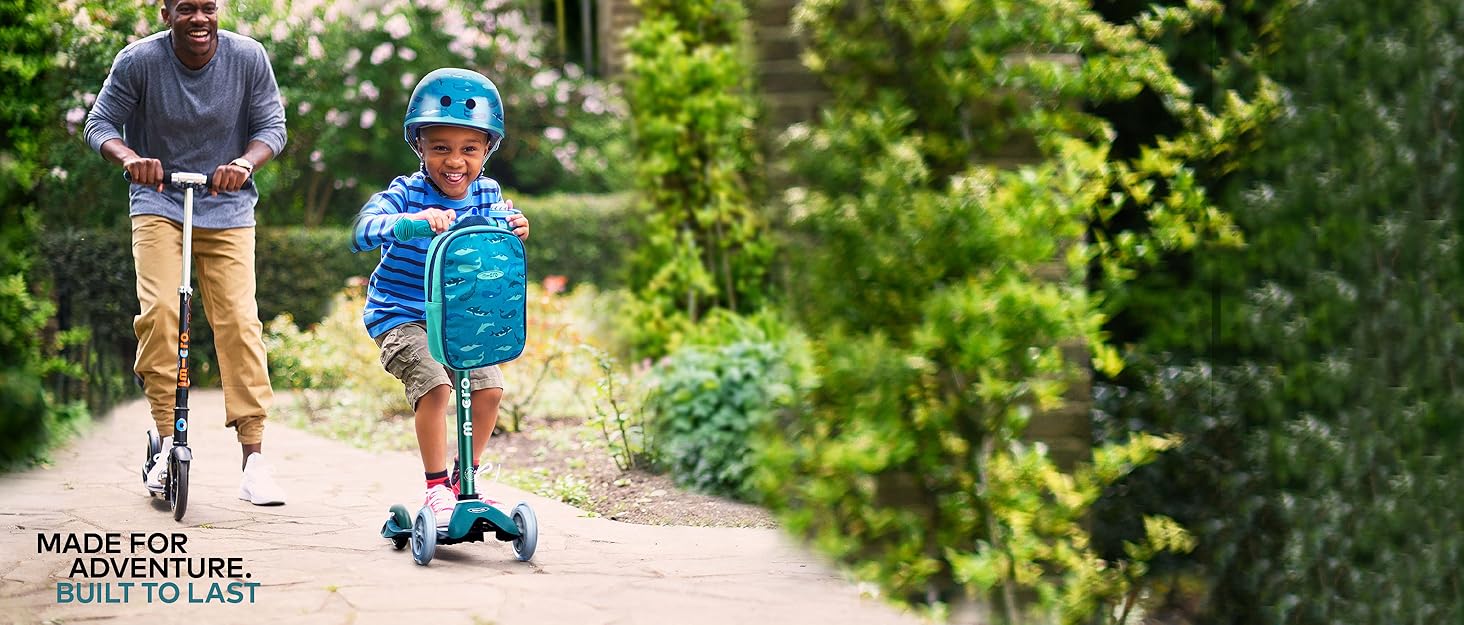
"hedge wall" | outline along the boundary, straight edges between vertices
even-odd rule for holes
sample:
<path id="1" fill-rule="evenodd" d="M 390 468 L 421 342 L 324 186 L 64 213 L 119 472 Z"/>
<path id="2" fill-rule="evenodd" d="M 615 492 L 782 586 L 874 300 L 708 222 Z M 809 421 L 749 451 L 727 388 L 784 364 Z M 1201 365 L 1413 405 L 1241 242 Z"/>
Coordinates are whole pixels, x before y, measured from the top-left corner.
<path id="1" fill-rule="evenodd" d="M 1263 48 L 1254 65 L 1284 87 L 1282 118 L 1264 133 L 1265 149 L 1245 166 L 1211 183 L 1249 242 L 1243 253 L 1215 252 L 1187 259 L 1188 277 L 1166 264 L 1154 268 L 1150 284 L 1195 285 L 1210 297 L 1169 300 L 1166 317 L 1198 319 L 1197 332 L 1161 334 L 1153 314 L 1130 314 L 1129 328 L 1150 328 L 1137 334 L 1134 375 L 1100 387 L 1098 421 L 1111 436 L 1137 429 L 1181 432 L 1187 444 L 1110 492 L 1099 518 L 1128 515 L 1132 529 L 1142 514 L 1170 514 L 1195 532 L 1199 546 L 1191 556 L 1170 562 L 1176 576 L 1204 579 L 1204 595 L 1186 620 L 1204 623 L 1303 624 L 1464 623 L 1464 506 L 1459 494 L 1464 483 L 1464 380 L 1460 368 L 1464 344 L 1464 222 L 1460 218 L 1464 131 L 1457 112 L 1464 95 L 1464 12 L 1458 2 L 1431 0 L 1403 3 L 1320 0 L 1295 4 L 1286 20 L 1258 22 L 1254 27 L 1276 29 L 1275 46 Z M 1117 524 L 1099 530 L 1111 550 L 1129 535 Z M 1174 295 L 1194 294 L 1196 289 L 1174 288 Z"/>
<path id="2" fill-rule="evenodd" d="M 131 322 L 137 311 L 129 232 L 122 230 L 87 230 L 55 229 L 44 232 L 40 243 L 43 271 L 52 285 L 58 330 L 85 326 L 91 329 L 91 342 L 67 349 L 66 358 L 87 367 L 86 380 L 54 380 L 53 387 L 61 397 L 87 400 L 96 410 L 105 408 L 130 390 L 131 360 L 136 348 Z M 572 282 L 589 282 L 606 289 L 622 285 L 621 266 L 626 252 L 638 238 L 623 195 L 593 196 L 515 197 L 515 206 L 530 216 L 533 229 L 529 245 L 531 279 L 540 280 L 549 275 L 564 275 Z M 267 321 L 288 312 L 302 328 L 323 319 L 333 298 L 351 277 L 370 275 L 380 257 L 377 253 L 350 254 L 349 229 L 342 227 L 261 228 L 257 240 L 258 300 L 261 318 Z M 207 385 L 217 381 L 211 335 L 200 299 L 194 298 L 194 362 L 197 383 Z"/>

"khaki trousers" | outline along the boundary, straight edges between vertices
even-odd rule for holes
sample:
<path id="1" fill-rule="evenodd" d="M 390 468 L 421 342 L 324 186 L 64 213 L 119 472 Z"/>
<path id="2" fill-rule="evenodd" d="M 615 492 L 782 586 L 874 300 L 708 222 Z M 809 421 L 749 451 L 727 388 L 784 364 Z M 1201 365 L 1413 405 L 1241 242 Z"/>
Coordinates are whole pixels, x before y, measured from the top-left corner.
<path id="1" fill-rule="evenodd" d="M 225 426 L 234 427 L 240 444 L 261 444 L 265 418 L 273 400 L 256 299 L 255 253 L 255 228 L 205 229 L 194 227 L 192 236 L 193 274 L 211 328 L 225 397 Z M 178 288 L 182 279 L 182 225 L 154 214 L 132 217 L 132 246 L 137 278 L 136 286 L 141 312 L 133 322 L 139 345 L 135 370 L 141 377 L 159 435 L 172 435 L 178 364 Z"/>

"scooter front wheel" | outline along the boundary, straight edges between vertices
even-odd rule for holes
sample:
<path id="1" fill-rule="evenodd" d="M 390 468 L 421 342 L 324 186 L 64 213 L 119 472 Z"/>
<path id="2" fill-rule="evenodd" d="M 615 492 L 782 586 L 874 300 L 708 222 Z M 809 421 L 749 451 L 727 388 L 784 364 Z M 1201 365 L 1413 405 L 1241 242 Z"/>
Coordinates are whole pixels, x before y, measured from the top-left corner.
<path id="1" fill-rule="evenodd" d="M 169 502 L 172 508 L 174 520 L 180 522 L 185 514 L 188 500 L 189 482 L 189 468 L 190 462 L 186 460 L 179 460 L 175 458 L 170 460 L 168 483 Z"/>
<path id="2" fill-rule="evenodd" d="M 413 558 L 417 564 L 425 566 L 431 561 L 434 555 L 437 541 L 437 527 L 434 513 L 430 507 L 423 506 L 415 518 L 412 528 L 411 543 Z"/>
<path id="3" fill-rule="evenodd" d="M 511 518 L 519 531 L 520 536 L 512 541 L 512 546 L 519 561 L 529 561 L 535 552 L 537 541 L 537 525 L 536 516 L 526 502 L 519 502 L 513 510 Z"/>

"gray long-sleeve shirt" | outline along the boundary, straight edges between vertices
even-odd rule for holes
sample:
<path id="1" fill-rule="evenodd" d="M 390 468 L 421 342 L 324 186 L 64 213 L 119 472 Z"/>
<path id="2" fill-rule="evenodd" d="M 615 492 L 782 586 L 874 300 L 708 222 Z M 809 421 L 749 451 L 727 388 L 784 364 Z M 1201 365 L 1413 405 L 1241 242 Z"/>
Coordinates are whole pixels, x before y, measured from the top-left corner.
<path id="1" fill-rule="evenodd" d="M 274 73 L 262 44 L 231 31 L 219 30 L 217 54 L 200 70 L 189 70 L 176 56 L 167 30 L 132 43 L 119 52 L 86 120 L 84 137 L 92 149 L 99 151 L 106 141 L 119 137 L 140 156 L 159 159 L 165 171 L 212 174 L 216 167 L 243 155 L 250 141 L 261 141 L 278 156 L 286 144 L 285 115 Z M 194 225 L 203 228 L 253 227 L 258 193 L 252 181 L 238 192 L 214 195 L 194 193 Z M 168 186 L 163 194 L 152 187 L 130 185 L 130 215 L 152 214 L 182 221 L 183 192 Z"/>

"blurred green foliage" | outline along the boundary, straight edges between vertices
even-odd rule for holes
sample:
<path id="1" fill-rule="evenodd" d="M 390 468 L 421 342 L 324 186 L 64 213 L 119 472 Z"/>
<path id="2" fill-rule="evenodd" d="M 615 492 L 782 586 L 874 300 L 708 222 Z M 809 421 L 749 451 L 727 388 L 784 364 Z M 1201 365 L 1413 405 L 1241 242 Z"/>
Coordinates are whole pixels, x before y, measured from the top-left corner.
<path id="1" fill-rule="evenodd" d="M 991 598 L 1007 622 L 1043 615 L 1077 624 L 1100 614 L 1115 619 L 1145 591 L 1148 561 L 1192 547 L 1185 530 L 1156 514 L 1128 552 L 1098 556 L 1082 519 L 1106 487 L 1175 444 L 1171 438 L 1141 435 L 1103 445 L 1078 474 L 1066 477 L 1040 447 L 1021 442 L 1031 415 L 1064 407 L 1067 388 L 1084 367 L 1065 358 L 1064 346 L 1086 343 L 1097 369 L 1116 374 L 1124 364 L 1101 334 L 1103 300 L 1086 296 L 1089 262 L 1096 284 L 1115 290 L 1167 251 L 1238 247 L 1242 242 L 1234 226 L 1195 179 L 1194 161 L 1233 163 L 1247 155 L 1248 140 L 1275 111 L 1275 87 L 1260 81 L 1249 96 L 1228 92 L 1212 107 L 1196 102 L 1153 42 L 1187 32 L 1220 12 L 1217 3 L 1194 2 L 1187 8 L 1156 8 L 1115 24 L 1076 1 L 956 3 L 912 0 L 869 5 L 807 0 L 795 10 L 797 26 L 810 43 L 804 61 L 828 84 L 834 98 L 816 123 L 793 127 L 786 136 L 793 171 L 807 183 L 786 193 L 795 228 L 788 264 L 799 268 L 788 301 L 815 337 L 818 385 L 805 409 L 783 422 L 785 437 L 769 441 L 763 486 L 790 526 L 902 601 L 927 604 L 950 602 L 968 591 Z M 1174 122 L 1174 133 L 1145 141 L 1131 157 L 1114 154 L 1114 130 L 1094 108 L 1157 93 Z M 1141 210 L 1143 224 L 1129 227 L 1113 221 L 1126 206 Z"/>
<path id="2" fill-rule="evenodd" d="M 625 328 L 639 354 L 654 357 L 665 354 L 667 341 L 717 307 L 744 313 L 756 310 L 765 298 L 767 268 L 772 252 L 762 208 L 761 168 L 755 124 L 757 116 L 751 45 L 745 32 L 747 12 L 740 0 L 636 0 L 642 18 L 627 35 L 627 85 L 635 159 L 635 184 L 644 221 L 644 239 L 631 260 L 631 286 L 637 296 L 632 323 Z"/>
<path id="3" fill-rule="evenodd" d="M 1129 372 L 1097 388 L 1099 436 L 1121 436 L 1136 429 L 1184 434 L 1187 444 L 1113 488 L 1099 507 L 1101 549 L 1133 534 L 1143 514 L 1166 513 L 1193 530 L 1199 543 L 1191 557 L 1167 562 L 1166 570 L 1207 580 L 1199 608 L 1184 617 L 1201 623 L 1456 623 L 1464 619 L 1464 583 L 1458 563 L 1464 560 L 1461 453 L 1464 449 L 1464 391 L 1458 372 L 1464 347 L 1464 258 L 1460 168 L 1464 133 L 1456 112 L 1464 97 L 1464 14 L 1457 2 L 1427 1 L 1398 4 L 1324 0 L 1267 7 L 1242 3 L 1261 19 L 1234 22 L 1213 53 L 1220 58 L 1246 58 L 1247 71 L 1260 72 L 1283 87 L 1283 114 L 1262 133 L 1263 149 L 1231 172 L 1216 172 L 1205 181 L 1225 203 L 1248 243 L 1245 251 L 1214 251 L 1147 268 L 1135 281 L 1118 331 L 1134 345 Z M 1237 71 L 1216 80 L 1244 81 L 1246 72 Z"/>
<path id="4" fill-rule="evenodd" d="M 46 89 L 46 82 L 58 73 L 56 59 L 60 48 L 46 27 L 60 15 L 53 3 L 27 0 L 0 0 L 0 49 L 6 50 L 0 62 L 0 84 L 6 85 L 0 95 L 0 467 L 10 467 L 44 458 L 46 446 L 59 441 L 82 422 L 83 412 L 74 404 L 55 402 L 44 386 L 45 377 L 54 374 L 65 376 L 78 373 L 54 357 L 64 337 L 44 330 L 53 309 L 44 296 L 44 286 L 33 279 L 38 224 L 36 184 L 45 171 L 39 161 L 47 140 L 48 109 L 42 104 L 53 97 Z"/>

